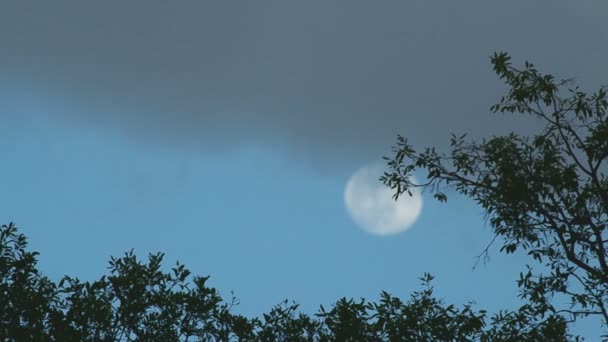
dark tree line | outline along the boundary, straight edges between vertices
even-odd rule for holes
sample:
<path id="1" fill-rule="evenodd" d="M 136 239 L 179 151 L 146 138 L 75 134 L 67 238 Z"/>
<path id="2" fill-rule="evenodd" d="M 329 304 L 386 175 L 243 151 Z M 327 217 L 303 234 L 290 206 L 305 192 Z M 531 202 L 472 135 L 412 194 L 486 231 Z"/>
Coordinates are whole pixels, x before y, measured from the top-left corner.
<path id="1" fill-rule="evenodd" d="M 207 285 L 208 277 L 191 276 L 190 271 L 179 263 L 167 273 L 161 270 L 163 254 L 150 254 L 146 261 L 141 261 L 130 251 L 122 257 L 111 259 L 108 274 L 93 282 L 83 282 L 67 276 L 57 283 L 48 279 L 36 267 L 38 253 L 27 251 L 27 238 L 19 232 L 13 223 L 0 228 L 0 335 L 4 341 L 454 341 L 562 341 L 567 339 L 566 322 L 558 316 L 542 321 L 537 320 L 526 307 L 512 313 L 506 311 L 489 318 L 484 310 L 475 310 L 469 303 L 459 308 L 445 303 L 433 295 L 432 276 L 425 274 L 421 279 L 423 288 L 405 301 L 383 292 L 378 302 L 341 298 L 326 310 L 322 305 L 316 314 L 311 316 L 298 311 L 298 305 L 285 301 L 260 317 L 249 318 L 233 313 L 234 298 L 225 301 L 216 289 Z"/>

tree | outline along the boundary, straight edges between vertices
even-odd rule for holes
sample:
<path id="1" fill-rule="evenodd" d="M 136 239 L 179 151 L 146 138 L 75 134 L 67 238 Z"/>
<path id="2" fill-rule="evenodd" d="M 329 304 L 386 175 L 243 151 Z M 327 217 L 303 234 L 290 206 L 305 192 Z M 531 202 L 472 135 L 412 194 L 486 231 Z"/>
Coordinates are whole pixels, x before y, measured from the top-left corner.
<path id="1" fill-rule="evenodd" d="M 46 277 L 42 276 L 36 268 L 36 260 L 37 252 L 26 252 L 27 241 L 26 237 L 17 233 L 17 228 L 11 224 L 0 229 L 0 337 L 10 337 L 15 340 L 28 341 L 35 340 L 44 335 L 48 327 L 47 323 L 50 313 L 48 309 L 55 299 L 56 291 L 56 285 Z"/>
<path id="2" fill-rule="evenodd" d="M 542 119 L 546 125 L 542 131 L 529 138 L 514 133 L 504 136 L 496 136 L 478 141 L 461 136 L 451 136 L 450 152 L 442 153 L 431 147 L 418 152 L 411 147 L 406 138 L 399 136 L 391 158 L 385 157 L 389 168 L 379 180 L 395 191 L 395 200 L 414 187 L 431 190 L 439 201 L 447 201 L 446 190 L 450 189 L 474 200 L 484 209 L 495 236 L 490 245 L 497 239 L 502 240 L 501 251 L 508 254 L 521 249 L 549 271 L 538 271 L 529 265 L 518 281 L 521 297 L 530 301 L 527 309 L 532 316 L 550 319 L 565 316 L 568 322 L 590 315 L 598 315 L 608 325 L 608 263 L 606 227 L 608 223 L 608 181 L 606 174 L 608 151 L 608 132 L 606 86 L 589 95 L 577 87 L 568 88 L 572 80 L 556 81 L 553 76 L 541 74 L 532 64 L 526 62 L 521 70 L 511 65 L 508 53 L 496 53 L 490 58 L 494 71 L 508 86 L 508 94 L 490 109 L 494 112 L 526 114 Z M 417 169 L 426 170 L 426 182 L 414 183 L 407 177 Z M 564 296 L 570 300 L 570 307 L 556 308 L 552 303 L 553 296 Z M 487 247 L 482 256 L 487 257 Z"/>
<path id="3" fill-rule="evenodd" d="M 65 276 L 57 285 L 36 270 L 37 252 L 27 252 L 27 238 L 18 233 L 14 223 L 0 227 L 0 340 L 5 341 L 299 341 L 531 341 L 567 341 L 573 338 L 567 332 L 566 322 L 558 317 L 538 323 L 529 321 L 526 309 L 494 315 L 488 323 L 486 311 L 473 309 L 471 303 L 459 308 L 433 296 L 432 276 L 425 274 L 421 279 L 424 290 L 413 293 L 407 302 L 383 292 L 379 302 L 341 298 L 327 310 L 322 306 L 314 317 L 297 311 L 299 305 L 283 302 L 259 318 L 248 318 L 230 312 L 236 300 L 224 301 L 217 290 L 207 285 L 208 277 L 190 277 L 190 271 L 178 263 L 170 272 L 162 272 L 162 254 L 150 254 L 146 262 L 139 261 L 132 251 L 110 261 L 110 274 L 92 282 L 82 282 L 75 278 Z"/>

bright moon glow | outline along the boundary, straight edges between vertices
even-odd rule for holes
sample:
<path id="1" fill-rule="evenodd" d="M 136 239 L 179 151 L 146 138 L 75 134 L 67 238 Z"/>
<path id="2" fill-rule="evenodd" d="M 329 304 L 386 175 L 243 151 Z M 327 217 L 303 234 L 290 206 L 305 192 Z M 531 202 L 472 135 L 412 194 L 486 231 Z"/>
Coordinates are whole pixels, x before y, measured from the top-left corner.
<path id="1" fill-rule="evenodd" d="M 410 189 L 413 197 L 406 193 L 400 195 L 397 201 L 392 197 L 395 191 L 384 185 L 379 179 L 385 170 L 383 164 L 373 164 L 364 167 L 355 172 L 348 181 L 344 193 L 345 206 L 356 223 L 367 232 L 383 236 L 397 234 L 410 228 L 420 215 L 422 208 L 422 198 L 417 188 Z M 411 180 L 415 181 L 412 176 Z"/>

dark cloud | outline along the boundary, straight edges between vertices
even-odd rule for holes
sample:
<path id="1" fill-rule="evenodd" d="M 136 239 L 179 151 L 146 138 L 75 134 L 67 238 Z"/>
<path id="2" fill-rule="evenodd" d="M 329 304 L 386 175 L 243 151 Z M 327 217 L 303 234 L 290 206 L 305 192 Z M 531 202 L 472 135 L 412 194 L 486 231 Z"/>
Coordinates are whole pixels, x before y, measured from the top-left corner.
<path id="1" fill-rule="evenodd" d="M 63 118 L 71 122 L 84 122 L 119 131 L 146 143 L 202 148 L 223 148 L 245 143 L 256 143 L 285 149 L 309 161 L 336 159 L 364 161 L 388 151 L 397 133 L 402 133 L 420 144 L 444 143 L 450 131 L 481 135 L 531 127 L 520 118 L 490 116 L 488 110 L 505 89 L 491 72 L 488 57 L 496 50 L 508 50 L 519 63 L 530 59 L 543 70 L 565 77 L 578 76 L 582 85 L 596 86 L 607 81 L 608 33 L 604 22 L 608 1 L 519 1 L 501 2 L 479 1 L 199 1 L 3 1 L 0 7 L 0 71 L 3 82 L 17 84 L 32 92 L 59 99 L 66 107 Z"/>

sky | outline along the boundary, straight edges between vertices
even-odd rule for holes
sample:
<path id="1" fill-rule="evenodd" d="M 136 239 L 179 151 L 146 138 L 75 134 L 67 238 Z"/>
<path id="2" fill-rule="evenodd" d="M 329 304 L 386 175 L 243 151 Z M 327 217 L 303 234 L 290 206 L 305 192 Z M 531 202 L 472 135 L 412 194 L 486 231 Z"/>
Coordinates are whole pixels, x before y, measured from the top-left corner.
<path id="1" fill-rule="evenodd" d="M 564 78 L 574 77 L 584 89 L 592 90 L 607 83 L 608 29 L 605 23 L 606 1 L 495 1 L 166 1 L 46 1 L 32 2 L 5 0 L 0 5 L 0 151 L 4 162 L 0 175 L 2 222 L 14 221 L 29 238 L 31 247 L 41 252 L 40 269 L 56 279 L 67 273 L 90 281 L 105 273 L 110 255 L 117 256 L 132 248 L 141 256 L 158 251 L 166 252 L 167 266 L 179 260 L 196 274 L 211 275 L 211 283 L 227 297 L 232 290 L 241 301 L 236 311 L 257 316 L 284 299 L 296 300 L 309 313 L 344 296 L 375 299 L 382 289 L 403 297 L 420 288 L 418 278 L 425 272 L 435 274 L 437 293 L 451 303 L 462 304 L 474 299 L 481 309 L 513 308 L 517 289 L 514 281 L 528 259 L 522 256 L 502 256 L 494 249 L 490 263 L 472 270 L 474 259 L 493 237 L 480 208 L 469 200 L 451 193 L 447 204 L 439 204 L 424 193 L 421 214 L 408 231 L 381 237 L 361 229 L 344 208 L 345 185 L 356 170 L 389 155 L 397 133 L 404 135 L 416 146 L 447 147 L 450 132 L 481 137 L 513 131 L 529 135 L 540 128 L 539 123 L 526 116 L 490 114 L 489 109 L 506 89 L 493 73 L 488 58 L 496 51 L 509 51 L 515 63 L 532 62 L 542 71 Z M 600 335 L 596 325 L 577 324 L 576 329 L 592 336 Z"/>

